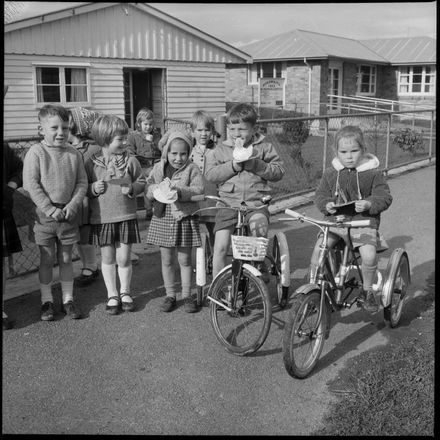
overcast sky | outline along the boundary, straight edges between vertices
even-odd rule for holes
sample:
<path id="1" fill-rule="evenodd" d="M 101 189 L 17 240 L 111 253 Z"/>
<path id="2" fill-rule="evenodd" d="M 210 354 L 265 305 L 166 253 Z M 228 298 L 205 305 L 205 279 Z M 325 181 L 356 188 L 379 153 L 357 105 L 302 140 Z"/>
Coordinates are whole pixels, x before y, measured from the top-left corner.
<path id="1" fill-rule="evenodd" d="M 234 46 L 239 46 L 296 29 L 300 29 L 357 39 L 428 36 L 436 39 L 437 2 L 396 2 L 364 3 L 339 3 L 190 3 L 148 3 L 156 8 Z M 25 17 L 37 12 L 45 13 L 55 9 L 62 9 L 83 2 L 18 2 L 25 6 L 22 11 Z"/>

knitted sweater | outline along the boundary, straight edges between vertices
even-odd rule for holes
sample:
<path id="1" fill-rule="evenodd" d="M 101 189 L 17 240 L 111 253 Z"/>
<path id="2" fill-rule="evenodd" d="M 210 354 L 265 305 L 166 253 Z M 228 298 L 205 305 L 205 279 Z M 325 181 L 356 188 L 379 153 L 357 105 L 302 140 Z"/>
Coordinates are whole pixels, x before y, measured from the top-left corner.
<path id="1" fill-rule="evenodd" d="M 113 155 L 110 161 L 104 157 L 102 152 L 94 155 L 86 162 L 85 166 L 89 183 L 87 195 L 90 199 L 90 224 L 98 224 L 115 223 L 137 218 L 137 207 L 136 196 L 145 190 L 145 179 L 139 161 L 129 152 L 127 151 L 120 155 Z M 93 192 L 93 183 L 99 180 L 105 181 L 105 189 L 104 193 L 98 195 Z M 130 196 L 122 194 L 121 187 L 122 183 L 131 183 L 133 187 L 133 192 Z"/>
<path id="2" fill-rule="evenodd" d="M 74 148 L 67 145 L 63 147 L 55 147 L 49 146 L 43 142 L 32 146 L 27 153 L 24 159 L 23 170 L 23 188 L 29 193 L 30 197 L 39 210 L 41 210 L 46 216 L 50 216 L 56 209 L 54 203 L 65 205 L 77 213 L 82 204 L 82 201 L 86 193 L 87 187 L 87 179 L 81 154 Z"/>
<path id="3" fill-rule="evenodd" d="M 379 161 L 375 155 L 367 154 L 361 164 L 354 169 L 349 169 L 344 167 L 337 157 L 332 160 L 332 166 L 325 170 L 315 193 L 315 204 L 320 211 L 327 217 L 334 220 L 334 216 L 329 214 L 326 209 L 326 203 L 331 202 L 340 203 L 358 200 L 366 200 L 370 202 L 372 207 L 367 211 L 357 213 L 351 218 L 355 220 L 366 219 L 372 220 L 372 227 L 378 230 L 380 222 L 380 213 L 387 209 L 392 203 L 392 197 L 390 193 L 389 187 L 384 178 L 382 172 L 378 169 Z M 343 194 L 346 200 L 342 199 Z"/>
<path id="4" fill-rule="evenodd" d="M 133 152 L 143 168 L 147 167 L 151 167 L 154 163 L 158 161 L 161 155 L 158 145 L 161 135 L 159 128 L 154 128 L 151 134 L 152 136 L 152 140 L 147 140 L 145 136 L 142 132 L 138 131 L 132 131 L 128 133 L 127 140 L 127 146 L 129 150 Z"/>

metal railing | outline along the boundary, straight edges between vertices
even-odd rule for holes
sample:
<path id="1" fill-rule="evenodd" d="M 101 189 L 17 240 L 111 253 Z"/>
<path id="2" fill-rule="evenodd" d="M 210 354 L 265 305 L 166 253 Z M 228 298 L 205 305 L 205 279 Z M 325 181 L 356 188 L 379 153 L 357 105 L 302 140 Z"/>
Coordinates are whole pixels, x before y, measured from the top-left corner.
<path id="1" fill-rule="evenodd" d="M 436 138 L 435 125 L 436 111 L 432 109 L 393 112 L 385 111 L 370 113 L 346 114 L 292 118 L 262 119 L 258 121 L 259 130 L 266 136 L 267 141 L 272 143 L 283 161 L 286 173 L 282 181 L 270 183 L 275 201 L 309 192 L 317 186 L 324 169 L 330 166 L 334 156 L 332 148 L 337 130 L 345 125 L 359 125 L 364 133 L 368 151 L 377 156 L 385 174 L 393 168 L 425 159 L 431 159 L 436 156 Z M 9 263 L 9 276 L 15 276 L 36 270 L 39 263 L 38 247 L 32 242 L 32 232 L 34 207 L 26 193 L 20 188 L 14 195 L 14 217 L 17 223 L 24 252 L 14 254 Z M 31 145 L 40 141 L 39 137 L 4 138 L 12 147 L 17 149 L 19 155 L 23 158 Z M 190 120 L 165 119 L 164 124 L 165 129 L 178 128 L 190 130 Z M 408 119 L 408 114 L 417 115 L 415 119 Z M 216 120 L 221 122 L 225 115 L 219 115 Z M 410 140 L 414 145 L 405 144 L 405 139 Z M 75 250 L 73 258 L 78 258 Z"/>

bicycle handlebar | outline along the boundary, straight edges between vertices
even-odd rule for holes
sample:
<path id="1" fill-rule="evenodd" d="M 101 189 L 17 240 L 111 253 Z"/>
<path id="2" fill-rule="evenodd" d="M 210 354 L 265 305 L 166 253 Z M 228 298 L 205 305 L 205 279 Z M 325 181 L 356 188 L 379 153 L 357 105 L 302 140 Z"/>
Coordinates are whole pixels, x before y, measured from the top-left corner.
<path id="1" fill-rule="evenodd" d="M 204 201 L 210 199 L 221 203 L 225 206 L 214 207 L 208 208 L 202 208 L 205 209 L 218 209 L 227 208 L 235 210 L 239 210 L 242 208 L 238 206 L 232 206 L 219 197 L 211 195 L 200 194 L 200 195 L 191 196 L 191 201 Z M 258 210 L 263 208 L 269 204 L 271 200 L 271 196 L 263 196 L 260 201 L 263 203 L 261 206 L 247 206 L 247 210 Z"/>
<path id="2" fill-rule="evenodd" d="M 290 209 L 286 209 L 285 213 L 294 218 L 295 220 L 304 221 L 321 226 L 328 227 L 337 227 L 342 228 L 346 227 L 353 228 L 363 227 L 367 227 L 371 226 L 371 219 L 361 220 L 339 221 L 332 222 L 334 221 L 319 220 L 311 218 Z"/>

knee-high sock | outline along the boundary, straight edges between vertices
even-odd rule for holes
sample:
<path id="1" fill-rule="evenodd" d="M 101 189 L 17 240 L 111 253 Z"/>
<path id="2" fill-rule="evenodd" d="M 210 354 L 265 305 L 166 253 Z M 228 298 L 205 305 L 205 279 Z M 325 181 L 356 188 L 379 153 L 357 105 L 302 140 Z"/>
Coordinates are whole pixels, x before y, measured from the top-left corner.
<path id="1" fill-rule="evenodd" d="M 46 284 L 40 283 L 41 299 L 42 304 L 44 304 L 46 302 L 52 302 L 53 304 L 52 286 L 52 283 Z"/>
<path id="2" fill-rule="evenodd" d="M 118 266 L 118 272 L 120 283 L 120 293 L 130 293 L 130 288 L 132 276 L 132 266 L 131 264 L 128 266 L 124 267 Z"/>
<path id="3" fill-rule="evenodd" d="M 118 296 L 118 292 L 116 282 L 116 268 L 115 264 L 108 264 L 102 263 L 101 265 L 103 278 L 106 286 L 107 292 L 108 297 L 114 296 Z"/>
<path id="4" fill-rule="evenodd" d="M 377 264 L 370 266 L 363 263 L 362 262 L 361 267 L 363 279 L 363 289 L 366 291 L 371 290 L 377 268 Z"/>

